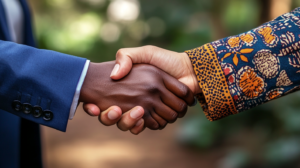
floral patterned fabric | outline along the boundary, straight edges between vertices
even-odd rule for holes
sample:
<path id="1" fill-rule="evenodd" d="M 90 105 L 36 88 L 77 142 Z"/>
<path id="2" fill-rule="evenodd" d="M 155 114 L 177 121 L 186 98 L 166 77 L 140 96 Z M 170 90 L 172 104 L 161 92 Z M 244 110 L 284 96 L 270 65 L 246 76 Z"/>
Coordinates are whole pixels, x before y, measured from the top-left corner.
<path id="1" fill-rule="evenodd" d="M 191 60 L 201 88 L 203 92 L 197 96 L 202 107 L 209 120 L 213 121 L 229 115 L 238 113 L 300 89 L 300 7 L 258 27 L 250 31 L 234 36 L 229 37 L 213 42 L 192 50 L 186 51 Z M 217 65 L 213 64 L 217 59 Z M 230 93 L 230 99 L 226 93 Z M 229 106 L 233 103 L 234 107 Z M 221 72 L 216 70 L 221 69 Z"/>

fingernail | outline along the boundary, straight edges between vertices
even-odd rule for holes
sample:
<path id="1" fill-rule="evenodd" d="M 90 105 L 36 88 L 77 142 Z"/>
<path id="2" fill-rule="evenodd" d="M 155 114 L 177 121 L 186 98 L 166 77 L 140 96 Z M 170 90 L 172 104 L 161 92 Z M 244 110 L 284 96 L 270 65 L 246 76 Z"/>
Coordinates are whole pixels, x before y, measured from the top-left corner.
<path id="1" fill-rule="evenodd" d="M 88 113 L 91 115 L 95 115 L 91 109 L 88 109 Z"/>
<path id="2" fill-rule="evenodd" d="M 133 109 L 130 113 L 130 117 L 134 119 L 136 119 L 140 118 L 143 114 L 143 112 L 139 109 L 141 108 L 137 108 Z"/>
<path id="3" fill-rule="evenodd" d="M 136 123 L 135 127 L 136 125 L 136 127 L 141 125 L 143 123 L 143 119 L 141 119 Z"/>
<path id="4" fill-rule="evenodd" d="M 120 65 L 118 64 L 117 63 L 114 67 L 114 68 L 110 76 L 112 76 L 116 75 L 119 69 Z"/>
<path id="5" fill-rule="evenodd" d="M 108 112 L 108 117 L 110 120 L 114 120 L 118 118 L 119 117 L 119 113 L 113 110 L 112 110 Z"/>

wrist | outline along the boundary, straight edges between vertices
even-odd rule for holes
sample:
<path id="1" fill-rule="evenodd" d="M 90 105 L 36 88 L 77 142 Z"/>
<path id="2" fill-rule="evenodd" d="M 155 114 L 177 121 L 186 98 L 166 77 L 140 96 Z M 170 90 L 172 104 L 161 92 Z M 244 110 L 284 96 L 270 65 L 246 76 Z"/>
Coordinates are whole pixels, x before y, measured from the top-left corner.
<path id="1" fill-rule="evenodd" d="M 114 60 L 109 62 L 96 63 L 90 62 L 85 79 L 82 86 L 79 99 L 80 102 L 88 103 L 92 103 L 96 104 L 99 100 L 104 98 L 103 95 L 107 92 L 105 89 L 106 85 L 111 82 L 110 74 L 115 64 Z"/>
<path id="2" fill-rule="evenodd" d="M 80 95 L 78 101 L 78 103 L 82 102 L 86 102 L 86 100 L 88 85 L 89 79 L 91 78 L 90 75 L 91 77 L 91 72 L 93 68 L 93 64 L 94 63 L 90 62 L 88 68 L 85 79 L 83 83 L 80 91 Z"/>
<path id="3" fill-rule="evenodd" d="M 101 71 L 101 63 L 96 63 L 90 62 L 89 65 L 86 75 L 85 79 L 82 85 L 81 92 L 80 90 L 79 102 L 90 103 L 92 103 L 91 95 L 94 95 L 90 93 L 94 92 L 93 91 L 93 85 L 94 85 L 93 81 L 101 77 L 101 73 L 97 73 L 99 74 L 95 73 Z"/>
<path id="4" fill-rule="evenodd" d="M 191 81 L 192 85 L 192 90 L 195 95 L 200 93 L 202 92 L 198 82 L 197 77 L 194 70 L 193 66 L 189 57 L 187 53 L 183 52 L 184 53 L 178 53 L 185 59 L 183 59 L 185 63 L 188 70 L 189 77 Z"/>

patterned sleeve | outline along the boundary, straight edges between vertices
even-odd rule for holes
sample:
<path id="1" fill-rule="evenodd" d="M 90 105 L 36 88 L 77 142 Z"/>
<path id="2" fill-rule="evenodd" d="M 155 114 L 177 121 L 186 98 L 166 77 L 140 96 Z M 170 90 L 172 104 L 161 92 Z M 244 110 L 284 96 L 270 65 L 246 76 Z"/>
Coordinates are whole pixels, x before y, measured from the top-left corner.
<path id="1" fill-rule="evenodd" d="M 197 97 L 208 119 L 212 121 L 234 114 L 241 112 L 285 95 L 300 89 L 300 7 L 258 27 L 248 32 L 226 38 L 210 43 L 204 45 L 198 48 L 186 51 L 190 58 L 200 86 L 203 91 Z"/>

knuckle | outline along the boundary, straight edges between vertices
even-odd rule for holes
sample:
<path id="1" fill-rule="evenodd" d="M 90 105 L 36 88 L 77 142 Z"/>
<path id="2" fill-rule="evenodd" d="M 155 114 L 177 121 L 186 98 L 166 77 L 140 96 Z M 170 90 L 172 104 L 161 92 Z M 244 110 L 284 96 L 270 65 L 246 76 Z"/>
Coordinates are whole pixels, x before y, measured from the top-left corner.
<path id="1" fill-rule="evenodd" d="M 129 130 L 129 127 L 125 125 L 122 125 L 118 123 L 117 126 L 119 130 L 124 131 L 124 132 Z"/>
<path id="2" fill-rule="evenodd" d="M 150 50 L 152 50 L 156 48 L 155 46 L 151 45 L 145 45 L 144 48 Z"/>
<path id="3" fill-rule="evenodd" d="M 113 125 L 102 120 L 100 116 L 99 115 L 98 119 L 101 124 L 105 126 L 110 126 Z"/>
<path id="4" fill-rule="evenodd" d="M 187 98 L 189 94 L 189 90 L 188 89 L 185 85 L 181 84 L 180 89 L 180 90 L 182 97 Z"/>
<path id="5" fill-rule="evenodd" d="M 145 119 L 145 124 L 146 122 L 145 126 L 152 130 L 157 130 L 161 127 L 160 126 L 153 118 L 149 117 L 148 117 L 146 118 Z"/>
<path id="6" fill-rule="evenodd" d="M 169 121 L 169 123 L 173 123 L 176 122 L 177 118 L 177 117 L 174 119 Z"/>
<path id="7" fill-rule="evenodd" d="M 144 53 L 149 56 L 152 55 L 152 57 L 155 51 L 156 51 L 158 47 L 151 45 L 147 45 L 143 47 Z"/>
<path id="8" fill-rule="evenodd" d="M 123 49 L 119 49 L 116 54 L 116 56 L 117 58 L 125 54 L 125 50 L 127 49 L 121 48 Z"/>
<path id="9" fill-rule="evenodd" d="M 165 120 L 164 122 L 160 123 L 160 129 L 159 127 L 160 130 L 164 129 L 167 125 L 168 124 Z"/>
<path id="10" fill-rule="evenodd" d="M 178 88 L 180 92 L 180 97 L 185 98 L 187 98 L 189 95 L 189 91 L 188 87 L 181 83 L 180 82 L 180 86 Z"/>
<path id="11" fill-rule="evenodd" d="M 138 135 L 139 133 L 140 132 L 133 130 L 135 131 L 131 130 L 130 132 L 134 135 Z"/>
<path id="12" fill-rule="evenodd" d="M 160 92 L 160 89 L 156 86 L 158 85 L 153 84 L 149 84 L 145 87 L 148 87 L 146 88 L 148 92 L 152 94 L 156 94 Z"/>
<path id="13" fill-rule="evenodd" d="M 186 103 L 180 103 L 180 108 L 179 113 L 185 113 L 187 111 L 188 107 Z"/>
<path id="14" fill-rule="evenodd" d="M 159 124 L 157 123 L 154 123 L 150 124 L 148 128 L 152 130 L 158 130 L 159 128 Z"/>
<path id="15" fill-rule="evenodd" d="M 106 123 L 100 121 L 101 124 L 105 126 L 112 126 L 110 124 Z"/>
<path id="16" fill-rule="evenodd" d="M 168 120 L 170 122 L 171 122 L 177 119 L 178 115 L 176 112 L 170 112 L 170 114 Z"/>
<path id="17" fill-rule="evenodd" d="M 146 119 L 149 117 L 150 119 L 151 117 L 151 112 L 150 112 L 153 107 L 154 107 L 156 103 L 154 99 L 154 96 L 149 95 L 148 94 L 146 99 L 145 96 L 143 97 L 139 100 L 136 101 L 140 104 L 140 107 L 141 105 L 144 109 L 144 113 L 143 118 Z"/>

